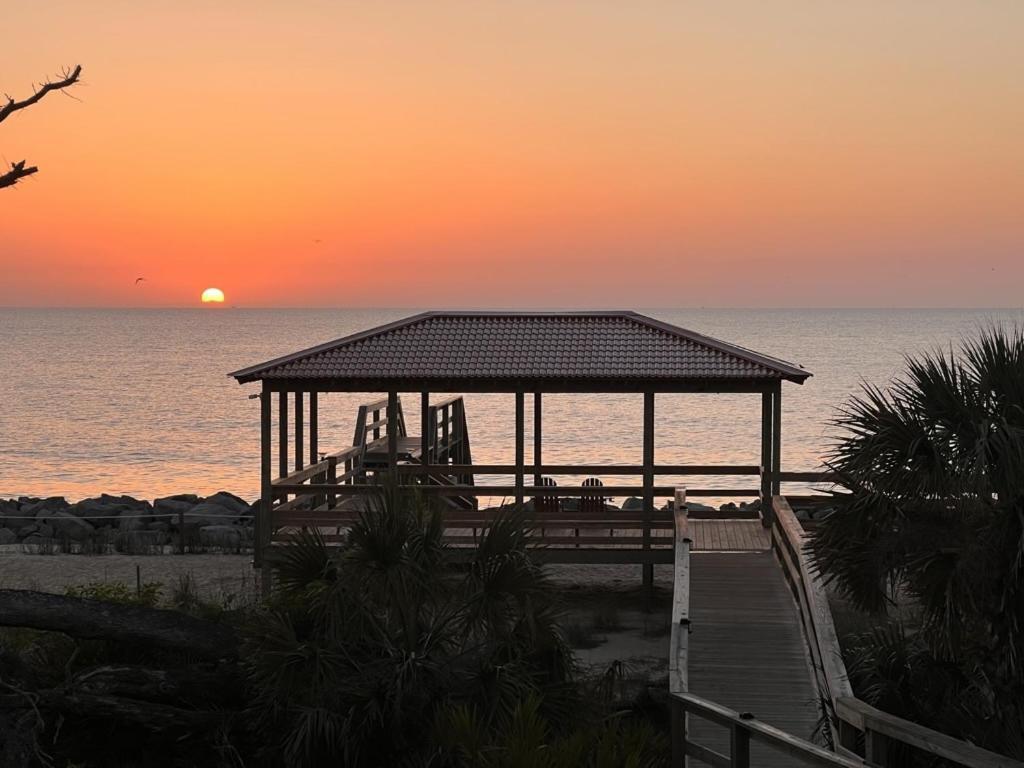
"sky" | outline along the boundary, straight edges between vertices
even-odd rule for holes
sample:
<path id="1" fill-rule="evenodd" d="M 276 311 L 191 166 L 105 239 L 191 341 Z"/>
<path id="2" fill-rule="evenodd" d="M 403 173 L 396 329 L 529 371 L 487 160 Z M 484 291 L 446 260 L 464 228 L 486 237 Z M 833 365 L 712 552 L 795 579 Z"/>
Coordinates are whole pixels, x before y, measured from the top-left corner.
<path id="1" fill-rule="evenodd" d="M 22 99 L 36 82 L 81 63 L 84 81 L 67 96 L 55 94 L 0 124 L 0 159 L 39 165 L 40 173 L 0 193 L 0 306 L 197 306 L 203 288 L 218 286 L 236 306 L 429 307 L 1019 307 L 1024 290 L 1024 3 L 1014 0 L 856 1 L 609 2 L 604 0 L 487 2 L 157 1 L 11 2 L 4 9 L 5 42 L 0 55 L 0 91 Z"/>

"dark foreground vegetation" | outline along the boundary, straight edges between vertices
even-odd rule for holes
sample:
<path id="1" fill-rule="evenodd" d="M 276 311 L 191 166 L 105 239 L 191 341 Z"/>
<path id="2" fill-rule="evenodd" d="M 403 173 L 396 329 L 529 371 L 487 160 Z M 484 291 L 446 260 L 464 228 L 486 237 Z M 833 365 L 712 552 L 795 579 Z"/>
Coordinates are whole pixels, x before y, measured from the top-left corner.
<path id="1" fill-rule="evenodd" d="M 954 352 L 940 352 L 908 361 L 906 374 L 885 390 L 870 388 L 847 404 L 838 422 L 845 435 L 831 459 L 845 492 L 836 496 L 836 511 L 819 525 L 812 544 L 816 562 L 838 593 L 867 617 L 860 629 L 846 638 L 847 667 L 857 696 L 882 709 L 1009 756 L 1024 758 L 1024 334 L 990 329 Z M 896 755 L 892 764 L 911 765 L 909 755 Z"/>
<path id="2" fill-rule="evenodd" d="M 524 547 L 525 523 L 518 513 L 508 513 L 487 530 L 471 561 L 458 563 L 442 544 L 439 518 L 411 500 L 386 497 L 353 528 L 341 549 L 329 551 L 317 534 L 305 533 L 281 551 L 274 565 L 275 590 L 266 607 L 234 611 L 201 603 L 189 589 L 176 589 L 169 608 L 156 608 L 157 589 L 87 588 L 66 596 L 0 590 L 0 766 L 438 766 L 655 766 L 667 764 L 667 713 L 651 700 L 617 702 L 615 669 L 598 679 L 581 680 L 558 625 L 558 607 L 543 573 L 529 558 Z"/>

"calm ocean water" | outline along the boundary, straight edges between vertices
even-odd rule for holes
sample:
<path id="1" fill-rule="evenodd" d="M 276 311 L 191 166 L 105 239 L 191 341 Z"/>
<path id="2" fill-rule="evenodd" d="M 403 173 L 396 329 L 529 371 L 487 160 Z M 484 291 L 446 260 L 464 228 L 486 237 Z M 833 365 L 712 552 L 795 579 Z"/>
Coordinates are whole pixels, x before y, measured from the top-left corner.
<path id="1" fill-rule="evenodd" d="M 226 376 L 229 371 L 411 314 L 411 310 L 88 310 L 0 309 L 0 495 L 64 495 L 73 499 L 105 492 L 148 498 L 178 492 L 210 493 L 224 488 L 251 499 L 258 494 L 259 401 L 246 398 L 257 386 L 242 387 Z M 815 469 L 832 436 L 828 423 L 836 406 L 865 382 L 884 383 L 900 370 L 904 354 L 950 343 L 988 323 L 1024 322 L 1021 310 L 645 310 L 651 316 L 798 363 L 815 374 L 804 386 L 786 385 L 783 391 L 783 468 L 790 470 Z M 657 460 L 668 463 L 759 463 L 759 395 L 658 395 L 656 410 Z M 560 462 L 641 462 L 642 395 L 548 395 L 545 401 L 545 461 Z M 513 463 L 513 395 L 468 395 L 466 406 L 476 462 Z M 330 395 L 321 400 L 321 448 L 335 450 L 350 444 L 356 407 L 367 395 Z M 406 397 L 407 407 L 415 411 L 416 397 Z"/>

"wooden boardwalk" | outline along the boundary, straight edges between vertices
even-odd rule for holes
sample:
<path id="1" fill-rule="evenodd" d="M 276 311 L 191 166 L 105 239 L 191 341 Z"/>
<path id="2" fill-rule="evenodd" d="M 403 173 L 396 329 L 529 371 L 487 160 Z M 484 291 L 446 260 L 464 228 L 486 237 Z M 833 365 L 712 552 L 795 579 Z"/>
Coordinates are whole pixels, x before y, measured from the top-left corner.
<path id="1" fill-rule="evenodd" d="M 759 719 L 810 741 L 819 716 L 817 697 L 797 609 L 780 568 L 772 551 L 736 553 L 696 551 L 691 559 L 690 592 L 691 629 L 689 662 L 690 692 L 741 712 L 750 712 Z M 728 731 L 721 726 L 691 716 L 689 730 L 695 740 L 723 754 L 730 754 Z M 752 766 L 794 766 L 794 757 L 773 751 L 760 743 L 752 744 Z M 691 765 L 705 764 L 691 758 Z M 728 521 L 730 527 L 743 521 Z"/>

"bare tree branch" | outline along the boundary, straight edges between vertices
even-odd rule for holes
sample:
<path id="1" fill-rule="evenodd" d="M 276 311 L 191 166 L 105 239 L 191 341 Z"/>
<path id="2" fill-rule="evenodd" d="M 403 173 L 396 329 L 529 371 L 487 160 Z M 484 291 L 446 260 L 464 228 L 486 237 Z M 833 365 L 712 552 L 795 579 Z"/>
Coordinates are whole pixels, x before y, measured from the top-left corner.
<path id="1" fill-rule="evenodd" d="M 25 167 L 25 160 L 11 164 L 11 170 L 0 175 L 0 188 L 12 186 L 24 177 L 28 176 L 37 172 L 38 168 L 34 166 Z"/>
<path id="2" fill-rule="evenodd" d="M 0 122 L 16 111 L 26 108 L 38 102 L 48 93 L 55 90 L 61 90 L 73 85 L 79 81 L 82 65 L 78 65 L 70 72 L 65 71 L 63 79 L 58 81 L 47 81 L 31 96 L 21 101 L 16 101 L 8 96 L 7 104 L 0 108 Z"/>
<path id="3" fill-rule="evenodd" d="M 48 81 L 41 86 L 29 97 L 21 101 L 16 101 L 11 97 L 7 95 L 7 102 L 0 109 L 0 123 L 15 112 L 28 107 L 38 102 L 48 93 L 52 91 L 59 91 L 67 95 L 66 89 L 79 82 L 82 66 L 78 65 L 72 70 L 64 70 L 62 79 L 57 81 Z M 10 170 L 0 174 L 0 188 L 13 186 L 23 178 L 37 172 L 38 168 L 34 166 L 26 166 L 25 160 L 11 164 Z"/>

